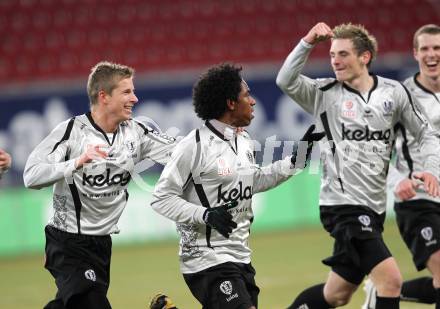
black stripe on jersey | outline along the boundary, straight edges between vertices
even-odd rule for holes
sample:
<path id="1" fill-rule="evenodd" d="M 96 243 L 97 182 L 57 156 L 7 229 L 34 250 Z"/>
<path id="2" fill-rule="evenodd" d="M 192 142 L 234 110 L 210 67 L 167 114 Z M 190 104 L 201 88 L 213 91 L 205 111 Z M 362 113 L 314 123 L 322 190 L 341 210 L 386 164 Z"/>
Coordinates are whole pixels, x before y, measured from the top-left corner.
<path id="1" fill-rule="evenodd" d="M 385 168 L 386 174 L 386 176 L 388 176 L 389 170 L 389 166 L 393 156 L 393 151 L 390 151 L 389 155 L 389 159 L 386 165 L 386 170 Z M 396 139 L 394 138 L 391 145 L 391 149 L 394 149 L 396 141 Z M 394 127 L 394 132 L 396 132 L 396 127 Z"/>
<path id="2" fill-rule="evenodd" d="M 338 80 L 334 80 L 334 81 L 326 85 L 319 88 L 319 90 L 324 91 L 326 91 L 330 89 L 337 84 L 338 84 Z"/>
<path id="3" fill-rule="evenodd" d="M 126 203 L 128 201 L 129 197 L 129 193 L 127 189 L 124 189 L 124 190 L 126 197 Z"/>
<path id="4" fill-rule="evenodd" d="M 368 94 L 367 101 L 368 102 L 373 91 L 377 88 L 378 84 L 378 79 L 376 75 L 371 75 L 373 79 L 374 85 L 373 83 L 373 87 L 370 90 Z"/>
<path id="5" fill-rule="evenodd" d="M 417 79 L 417 76 L 421 73 L 416 73 L 413 78 L 414 79 L 414 83 L 421 89 L 426 92 L 430 94 L 434 97 L 436 101 L 440 103 L 440 101 L 438 97 L 437 97 L 435 93 L 428 89 L 423 86 Z"/>
<path id="6" fill-rule="evenodd" d="M 405 128 L 402 124 L 398 123 L 397 122 L 394 129 L 396 133 L 398 129 L 399 131 L 400 129 L 402 136 L 403 140 L 402 147 L 402 153 L 404 158 L 407 163 L 409 170 L 410 171 L 408 177 L 412 177 L 411 176 L 413 172 L 413 161 L 410 154 L 408 146 L 408 141 Z"/>
<path id="7" fill-rule="evenodd" d="M 189 181 L 193 180 L 192 179 L 192 173 L 190 173 L 187 179 L 182 187 L 183 188 L 184 188 L 188 185 Z"/>
<path id="8" fill-rule="evenodd" d="M 149 135 L 150 138 L 163 144 L 168 144 L 172 143 L 176 141 L 176 138 L 166 135 L 157 131 L 153 129 L 149 129 L 143 124 L 135 120 L 132 120 L 143 129 L 144 133 L 144 135 Z"/>
<path id="9" fill-rule="evenodd" d="M 75 118 L 76 117 L 72 117 L 69 121 L 64 134 L 60 141 L 57 142 L 54 147 L 50 153 L 53 153 L 60 144 L 64 141 L 68 140 L 70 136 L 70 134 L 72 130 Z M 67 154 L 66 155 L 67 157 Z"/>
<path id="10" fill-rule="evenodd" d="M 196 192 L 203 207 L 204 206 L 206 208 L 210 208 L 210 205 L 202 185 L 194 182 L 194 179 L 192 179 Z M 211 248 L 212 248 L 210 241 L 211 233 L 211 227 L 207 225 L 206 228 L 206 236 L 207 246 Z"/>
<path id="11" fill-rule="evenodd" d="M 73 179 L 72 180 L 72 184 L 69 184 L 69 186 L 73 199 L 75 210 L 76 215 L 77 223 L 78 234 L 81 234 L 80 229 L 80 215 L 82 207 L 82 204 L 79 196 L 78 191 Z M 72 117 L 69 122 L 66 128 L 66 130 L 62 138 L 54 147 L 51 153 L 59 146 L 59 144 L 66 140 L 68 140 L 74 124 L 75 117 Z M 69 160 L 69 152 L 66 152 L 65 159 L 65 161 Z"/>
<path id="12" fill-rule="evenodd" d="M 344 193 L 344 188 L 342 180 L 339 174 L 340 171 L 339 166 L 339 161 L 336 157 L 336 144 L 334 140 L 333 139 L 330 128 L 326 112 L 324 112 L 320 114 L 321 120 L 322 121 L 325 133 L 329 142 L 332 142 L 332 149 L 331 147 L 332 152 L 335 162 L 336 169 L 338 176 L 338 180 L 340 184 L 342 192 Z"/>
<path id="13" fill-rule="evenodd" d="M 147 135 L 148 133 L 148 129 L 141 123 L 135 120 L 134 122 L 141 127 L 144 131 L 144 135 Z"/>
<path id="14" fill-rule="evenodd" d="M 80 220 L 82 205 L 77 188 L 75 183 L 73 179 L 72 182 L 69 186 L 73 199 L 75 210 L 76 218 L 77 222 L 77 226 L 78 234 L 81 234 L 81 227 Z"/>
<path id="15" fill-rule="evenodd" d="M 194 185 L 196 192 L 203 207 L 208 208 L 210 208 L 209 200 L 208 199 L 201 183 L 197 183 L 194 181 L 194 177 L 191 177 L 192 181 Z M 197 128 L 195 136 L 197 148 L 196 158 L 199 158 L 201 154 L 200 134 L 198 129 Z M 211 248 L 212 248 L 210 241 L 211 233 L 211 227 L 207 225 L 206 228 L 206 236 L 207 246 Z M 199 161 L 194 161 L 197 162 Z"/>
<path id="16" fill-rule="evenodd" d="M 418 112 L 416 107 L 413 102 L 412 97 L 408 89 L 401 83 L 400 83 L 404 89 L 407 95 L 411 106 L 414 112 L 419 119 L 422 123 L 425 123 L 425 121 L 420 117 L 419 112 Z"/>
<path id="17" fill-rule="evenodd" d="M 215 128 L 209 121 L 206 121 L 205 124 L 207 127 L 209 129 L 216 135 L 221 139 L 224 141 L 229 142 L 229 140 L 224 137 L 224 135 L 217 130 Z M 230 147 L 235 154 L 239 153 L 238 152 L 237 140 L 237 136 L 235 136 L 235 142 L 236 150 L 229 144 Z"/>
<path id="18" fill-rule="evenodd" d="M 89 121 L 95 129 L 101 133 L 104 137 L 109 145 L 112 146 L 115 140 L 116 136 L 118 132 L 118 128 L 114 133 L 113 131 L 113 137 L 111 143 L 110 140 L 108 138 L 107 134 L 95 123 L 91 115 L 91 112 L 87 112 L 86 115 Z"/>

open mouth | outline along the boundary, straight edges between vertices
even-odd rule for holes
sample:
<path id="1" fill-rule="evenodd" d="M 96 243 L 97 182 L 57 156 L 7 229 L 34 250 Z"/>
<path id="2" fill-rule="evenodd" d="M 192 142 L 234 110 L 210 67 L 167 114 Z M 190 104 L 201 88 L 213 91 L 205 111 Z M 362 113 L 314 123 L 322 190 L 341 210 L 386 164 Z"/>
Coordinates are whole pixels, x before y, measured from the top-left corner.
<path id="1" fill-rule="evenodd" d="M 439 61 L 428 61 L 427 63 L 426 61 L 426 66 L 431 69 L 433 69 L 437 67 L 439 63 Z"/>

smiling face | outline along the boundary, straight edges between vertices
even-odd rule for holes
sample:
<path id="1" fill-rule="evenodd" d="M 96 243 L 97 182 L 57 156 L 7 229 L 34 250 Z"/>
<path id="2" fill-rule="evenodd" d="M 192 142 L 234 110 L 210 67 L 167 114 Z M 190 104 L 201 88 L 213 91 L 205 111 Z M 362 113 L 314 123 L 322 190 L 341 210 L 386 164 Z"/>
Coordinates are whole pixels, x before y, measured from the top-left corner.
<path id="1" fill-rule="evenodd" d="M 238 98 L 236 102 L 232 102 L 232 109 L 231 113 L 232 119 L 232 125 L 236 127 L 244 127 L 249 125 L 254 117 L 253 113 L 254 109 L 253 107 L 256 103 L 255 99 L 251 96 L 249 88 L 245 81 L 241 81 L 241 90 L 239 94 Z"/>
<path id="2" fill-rule="evenodd" d="M 356 51 L 352 42 L 350 39 L 334 39 L 331 46 L 330 50 L 331 64 L 335 74 L 337 80 L 343 82 L 351 83 L 358 78 L 364 74 L 368 74 L 368 70 L 367 65 L 371 56 L 369 52 L 365 52 L 360 55 Z"/>
<path id="3" fill-rule="evenodd" d="M 134 86 L 132 77 L 128 78 L 124 78 L 117 82 L 115 88 L 108 94 L 101 90 L 99 95 L 103 97 L 103 102 L 105 106 L 106 113 L 112 120 L 118 124 L 126 120 L 129 120 L 132 116 L 132 109 L 134 105 L 138 102 L 138 98 L 136 96 L 134 92 Z"/>
<path id="4" fill-rule="evenodd" d="M 440 34 L 435 34 L 421 33 L 417 38 L 417 48 L 414 49 L 414 57 L 418 62 L 421 75 L 425 76 L 432 79 L 436 79 L 440 78 Z"/>

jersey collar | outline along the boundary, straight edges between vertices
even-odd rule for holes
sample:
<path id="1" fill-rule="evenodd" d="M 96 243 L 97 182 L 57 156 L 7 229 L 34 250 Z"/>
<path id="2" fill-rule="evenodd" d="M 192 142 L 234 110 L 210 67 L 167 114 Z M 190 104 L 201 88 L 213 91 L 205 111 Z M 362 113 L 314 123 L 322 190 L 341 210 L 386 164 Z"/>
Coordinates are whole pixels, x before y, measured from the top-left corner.
<path id="1" fill-rule="evenodd" d="M 437 100 L 435 101 L 439 101 L 439 100 L 436 94 L 422 85 L 417 79 L 417 76 L 421 73 L 419 72 L 413 76 L 413 80 L 416 86 L 418 87 L 425 92 L 431 94 Z"/>
<path id="2" fill-rule="evenodd" d="M 107 134 L 96 124 L 92 117 L 91 112 L 88 112 L 84 115 L 86 115 L 89 121 L 94 128 L 102 134 L 109 145 L 112 146 L 115 140 L 116 136 L 118 132 L 118 130 L 117 130 L 113 133 L 113 137 L 111 143 L 110 140 L 108 138 Z"/>
<path id="3" fill-rule="evenodd" d="M 215 119 L 213 119 L 205 122 L 206 126 L 215 134 L 223 140 L 228 141 L 233 139 L 236 135 L 236 128 L 228 125 L 222 122 Z"/>
<path id="4" fill-rule="evenodd" d="M 353 88 L 352 88 L 345 83 L 342 83 L 344 88 L 349 91 L 354 93 L 360 96 L 365 103 L 369 103 L 368 102 L 373 91 L 377 88 L 378 84 L 378 79 L 376 75 L 372 74 L 369 74 L 372 76 L 373 80 L 373 87 L 369 90 L 367 99 L 366 101 L 359 91 Z"/>
<path id="5" fill-rule="evenodd" d="M 205 122 L 206 127 L 210 130 L 221 139 L 224 141 L 228 142 L 229 146 L 236 155 L 238 152 L 238 148 L 237 141 L 236 128 L 235 128 L 217 120 L 213 119 Z M 234 142 L 232 145 L 231 141 L 234 140 Z M 226 131 L 226 134 L 221 133 Z M 233 144 L 234 144 L 235 144 L 235 149 L 234 149 Z M 224 135 L 229 135 L 230 136 L 226 136 Z"/>

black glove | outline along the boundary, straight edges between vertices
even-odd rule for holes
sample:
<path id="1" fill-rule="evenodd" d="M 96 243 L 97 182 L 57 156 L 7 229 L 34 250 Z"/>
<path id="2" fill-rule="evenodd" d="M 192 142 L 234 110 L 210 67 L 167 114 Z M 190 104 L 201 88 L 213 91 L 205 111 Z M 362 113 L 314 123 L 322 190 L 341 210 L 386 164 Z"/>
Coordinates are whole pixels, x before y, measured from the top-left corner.
<path id="1" fill-rule="evenodd" d="M 315 131 L 315 126 L 316 125 L 312 124 L 301 139 L 299 145 L 302 145 L 306 143 L 306 153 L 304 167 L 307 165 L 310 160 L 313 144 L 313 142 L 321 140 L 325 135 L 325 133 L 323 132 L 313 133 L 314 129 Z M 295 143 L 293 149 L 291 159 L 292 164 L 295 165 L 296 163 L 297 154 L 299 147 L 298 148 L 298 143 Z M 300 148 L 302 152 L 304 150 L 304 146 Z"/>
<path id="2" fill-rule="evenodd" d="M 203 215 L 203 219 L 206 224 L 207 225 L 215 229 L 222 235 L 226 238 L 229 238 L 229 234 L 231 233 L 233 229 L 237 227 L 237 225 L 232 219 L 232 215 L 226 209 L 236 207 L 238 203 L 236 200 L 231 202 L 217 207 L 211 208 L 206 209 Z"/>

